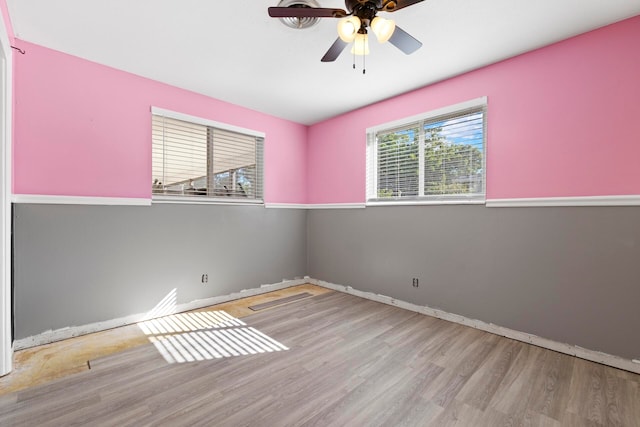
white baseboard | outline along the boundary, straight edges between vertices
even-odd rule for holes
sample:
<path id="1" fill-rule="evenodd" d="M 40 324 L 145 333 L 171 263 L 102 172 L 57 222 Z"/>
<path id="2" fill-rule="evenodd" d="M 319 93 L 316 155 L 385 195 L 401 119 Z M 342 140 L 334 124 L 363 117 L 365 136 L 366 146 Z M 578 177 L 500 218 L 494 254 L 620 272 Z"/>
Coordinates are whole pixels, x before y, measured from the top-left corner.
<path id="1" fill-rule="evenodd" d="M 51 330 L 32 336 L 20 339 L 14 341 L 14 350 L 16 351 L 91 333 L 97 332 L 133 324 L 150 319 L 148 313 L 142 313 L 114 319 L 78 326 L 73 326 L 55 330 Z M 309 278 L 285 280 L 279 283 L 271 284 L 264 284 L 257 288 L 253 288 L 242 290 L 238 292 L 226 295 L 197 300 L 187 303 L 176 305 L 175 313 L 184 312 L 230 301 L 238 299 L 258 295 L 307 283 L 311 283 Z"/>
<path id="2" fill-rule="evenodd" d="M 308 279 L 307 282 L 316 285 L 371 300 L 405 309 L 467 326 L 512 339 L 598 363 L 640 374 L 640 360 L 631 360 L 601 352 L 551 340 L 546 338 L 473 319 L 426 306 L 422 306 L 374 293 L 357 290 L 349 286 L 339 285 L 315 279 Z"/>

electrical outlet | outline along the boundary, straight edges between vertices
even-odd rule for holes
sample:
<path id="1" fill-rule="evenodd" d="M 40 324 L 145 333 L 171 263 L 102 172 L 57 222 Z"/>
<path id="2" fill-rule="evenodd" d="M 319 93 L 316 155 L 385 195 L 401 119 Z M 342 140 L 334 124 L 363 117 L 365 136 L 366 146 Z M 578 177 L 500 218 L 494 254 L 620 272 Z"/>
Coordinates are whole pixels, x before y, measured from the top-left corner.
<path id="1" fill-rule="evenodd" d="M 413 278 L 412 281 L 412 286 L 417 288 L 418 286 L 419 288 L 419 279 L 417 278 Z"/>
<path id="2" fill-rule="evenodd" d="M 208 282 L 208 274 L 204 273 L 206 274 L 202 274 L 201 280 L 203 284 L 209 283 Z"/>

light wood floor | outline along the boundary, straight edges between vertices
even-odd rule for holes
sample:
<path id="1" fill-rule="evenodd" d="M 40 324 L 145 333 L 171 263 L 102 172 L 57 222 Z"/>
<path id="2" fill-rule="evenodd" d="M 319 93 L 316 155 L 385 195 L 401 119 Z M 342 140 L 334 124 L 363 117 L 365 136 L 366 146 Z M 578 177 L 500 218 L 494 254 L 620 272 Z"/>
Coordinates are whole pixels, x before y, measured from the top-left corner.
<path id="1" fill-rule="evenodd" d="M 218 323 L 201 332 L 214 336 L 233 336 L 236 342 L 199 344 L 187 334 L 174 342 L 193 343 L 193 353 L 202 359 L 216 347 L 223 353 L 232 353 L 231 347 L 260 350 L 256 340 L 242 344 L 243 329 L 254 328 L 252 334 L 273 351 L 185 363 L 169 363 L 154 344 L 142 345 L 91 361 L 91 369 L 0 397 L 0 425 L 155 425 L 358 426 L 640 426 L 640 376 L 430 317 L 336 292 L 330 292 L 246 316 L 239 322 Z M 166 330 L 155 330 L 156 339 L 177 325 L 179 319 L 164 323 Z"/>
<path id="2" fill-rule="evenodd" d="M 5 394 L 48 382 L 72 374 L 88 370 L 87 361 L 122 351 L 129 348 L 149 343 L 149 339 L 142 331 L 138 325 L 130 325 L 113 329 L 85 335 L 49 344 L 26 349 L 15 352 L 14 357 L 14 368 L 11 374 L 0 378 L 0 395 Z M 235 317 L 241 318 L 254 313 L 249 307 L 255 305 L 306 292 L 316 296 L 330 291 L 326 288 L 305 284 L 250 297 L 240 299 L 210 307 L 206 307 L 199 310 L 223 310 Z"/>

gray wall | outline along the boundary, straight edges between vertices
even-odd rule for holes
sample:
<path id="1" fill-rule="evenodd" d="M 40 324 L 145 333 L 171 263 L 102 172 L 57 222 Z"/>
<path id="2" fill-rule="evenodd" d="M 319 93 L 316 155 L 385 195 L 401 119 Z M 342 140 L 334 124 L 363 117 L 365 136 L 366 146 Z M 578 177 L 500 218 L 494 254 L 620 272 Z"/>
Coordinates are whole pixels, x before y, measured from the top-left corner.
<path id="1" fill-rule="evenodd" d="M 95 206 L 18 204 L 14 206 L 15 338 L 19 339 L 53 329 L 113 319 L 150 310 L 173 289 L 177 287 L 177 304 L 224 294 L 303 276 L 306 272 L 306 214 L 305 210 L 271 209 L 255 206 L 240 206 L 159 204 L 150 207 L 124 206 Z M 202 273 L 208 273 L 209 283 L 205 286 L 201 282 Z"/>
<path id="2" fill-rule="evenodd" d="M 405 206 L 342 210 L 313 210 L 308 213 L 308 273 L 311 277 L 436 308 L 559 341 L 628 358 L 640 358 L 640 242 L 640 207 L 587 207 L 487 208 L 483 206 Z M 420 288 L 411 287 L 412 277 L 420 278 Z"/>

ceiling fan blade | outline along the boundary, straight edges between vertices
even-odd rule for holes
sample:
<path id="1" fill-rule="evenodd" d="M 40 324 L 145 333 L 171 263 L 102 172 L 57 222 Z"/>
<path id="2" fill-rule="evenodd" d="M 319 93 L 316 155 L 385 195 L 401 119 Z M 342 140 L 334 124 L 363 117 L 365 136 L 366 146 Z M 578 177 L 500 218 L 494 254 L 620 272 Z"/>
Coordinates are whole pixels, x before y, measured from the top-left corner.
<path id="1" fill-rule="evenodd" d="M 322 58 L 320 62 L 330 62 L 335 61 L 348 44 L 339 38 L 336 39 L 336 40 Z"/>
<path id="2" fill-rule="evenodd" d="M 397 25 L 389 41 L 392 44 L 406 54 L 411 54 L 422 46 L 422 43 L 406 32 L 399 27 Z"/>
<path id="3" fill-rule="evenodd" d="M 314 17 L 322 18 L 323 17 L 338 18 L 348 16 L 347 12 L 341 9 L 327 8 L 296 7 L 295 7 L 269 7 L 268 12 L 270 17 L 282 18 L 287 17 L 301 18 Z"/>
<path id="4" fill-rule="evenodd" d="M 389 12 L 393 12 L 420 2 L 425 0 L 390 0 L 383 4 L 382 10 Z"/>

